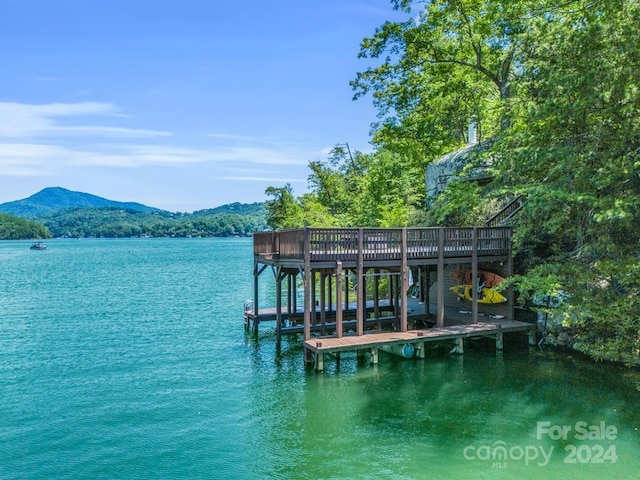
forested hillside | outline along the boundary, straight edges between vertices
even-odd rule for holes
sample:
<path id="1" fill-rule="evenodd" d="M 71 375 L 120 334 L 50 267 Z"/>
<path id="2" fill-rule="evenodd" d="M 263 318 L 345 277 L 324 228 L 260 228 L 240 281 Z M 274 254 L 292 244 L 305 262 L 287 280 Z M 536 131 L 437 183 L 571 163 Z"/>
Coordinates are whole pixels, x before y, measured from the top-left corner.
<path id="1" fill-rule="evenodd" d="M 42 239 L 51 238 L 51 234 L 46 227 L 39 223 L 4 213 L 0 213 L 0 240 L 33 239 Z"/>
<path id="2" fill-rule="evenodd" d="M 360 55 L 368 65 L 352 82 L 355 98 L 372 98 L 380 117 L 371 127 L 375 151 L 366 155 L 338 145 L 327 160 L 310 162 L 309 193 L 297 197 L 290 186 L 268 188 L 267 219 L 270 227 L 338 226 L 480 225 L 509 199 L 521 194 L 528 200 L 513 221 L 518 274 L 511 282 L 517 289 L 519 302 L 526 303 L 535 295 L 563 292 L 571 296 L 554 314 L 564 327 L 548 333 L 599 359 L 639 364 L 640 346 L 640 86 L 638 82 L 640 3 L 636 0 L 574 0 L 567 2 L 544 0 L 435 0 L 426 3 L 395 0 L 392 5 L 407 14 L 405 22 L 387 22 L 362 41 Z M 424 208 L 426 165 L 467 144 L 469 122 L 477 123 L 479 141 L 491 140 L 482 160 L 491 166 L 491 182 L 484 184 L 454 180 L 426 212 Z"/>
<path id="3" fill-rule="evenodd" d="M 209 237 L 248 236 L 255 231 L 263 230 L 266 226 L 264 205 L 256 204 L 260 207 L 240 209 L 243 213 L 231 213 L 228 209 L 224 208 L 190 214 L 177 214 L 166 212 L 157 212 L 153 213 L 112 207 L 92 208 L 72 208 L 37 217 L 51 232 L 56 237 L 129 237 L 142 236 L 165 237 Z"/>
<path id="4" fill-rule="evenodd" d="M 58 187 L 49 187 L 25 199 L 6 203 L 0 205 L 0 212 L 16 212 L 13 217 L 0 217 L 0 239 L 48 238 L 52 235 L 56 237 L 132 237 L 136 236 L 177 237 L 200 236 L 204 237 L 221 236 L 248 236 L 255 231 L 260 231 L 266 229 L 266 211 L 263 203 L 242 204 L 234 203 L 191 213 L 173 213 L 133 202 L 121 202 L 107 199 L 86 193 L 72 191 Z M 17 216 L 29 218 L 34 222 L 26 222 L 20 218 L 20 228 L 16 227 Z"/>

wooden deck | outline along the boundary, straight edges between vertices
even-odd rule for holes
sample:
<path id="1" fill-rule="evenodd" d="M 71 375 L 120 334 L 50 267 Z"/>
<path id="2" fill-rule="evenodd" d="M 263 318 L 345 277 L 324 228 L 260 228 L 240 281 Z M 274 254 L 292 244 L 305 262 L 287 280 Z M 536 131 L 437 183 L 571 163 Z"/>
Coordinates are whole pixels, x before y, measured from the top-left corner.
<path id="1" fill-rule="evenodd" d="M 295 264 L 303 262 L 332 264 L 340 260 L 345 267 L 352 263 L 361 262 L 398 262 L 404 258 L 408 263 L 431 261 L 436 262 L 439 256 L 447 259 L 460 258 L 468 258 L 474 253 L 481 257 L 507 257 L 511 252 L 511 229 L 502 227 L 472 228 L 402 228 L 381 229 L 367 228 L 312 228 L 254 233 L 254 256 L 269 264 Z"/>
<path id="2" fill-rule="evenodd" d="M 314 360 L 317 371 L 322 371 L 324 366 L 324 354 L 335 354 L 345 351 L 370 350 L 373 364 L 378 364 L 378 349 L 387 346 L 410 344 L 414 345 L 417 358 L 424 358 L 425 343 L 438 341 L 453 340 L 457 345 L 457 353 L 463 353 L 464 345 L 464 339 L 475 337 L 490 337 L 495 339 L 497 350 L 503 349 L 503 333 L 523 332 L 528 334 L 530 345 L 535 345 L 535 339 L 536 325 L 518 321 L 500 319 L 493 321 L 485 321 L 472 324 L 456 325 L 445 327 L 414 330 L 403 332 L 390 332 L 372 333 L 358 336 L 328 337 L 314 338 L 303 342 L 307 361 Z"/>
<path id="3" fill-rule="evenodd" d="M 256 330 L 262 321 L 275 321 L 275 337 L 278 344 L 283 334 L 302 334 L 306 361 L 315 361 L 317 369 L 322 370 L 324 353 L 370 349 L 376 364 L 378 348 L 388 349 L 407 344 L 423 356 L 426 342 L 454 339 L 462 353 L 464 338 L 479 336 L 495 337 L 497 348 L 502 348 L 502 336 L 505 332 L 522 331 L 534 334 L 534 325 L 514 321 L 512 288 L 505 291 L 506 302 L 494 305 L 479 305 L 482 288 L 469 288 L 473 295 L 464 306 L 451 290 L 451 269 L 468 269 L 470 277 L 469 285 L 480 285 L 479 271 L 486 270 L 506 278 L 513 275 L 511 244 L 512 229 L 503 227 L 439 227 L 433 228 L 310 228 L 254 233 L 254 296 L 245 303 L 245 327 Z M 275 312 L 259 308 L 259 278 L 264 271 L 272 271 L 275 281 Z M 410 307 L 409 291 L 422 306 L 417 308 Z M 303 288 L 300 302 L 297 287 L 302 283 Z M 435 324 L 436 328 L 425 328 Z"/>

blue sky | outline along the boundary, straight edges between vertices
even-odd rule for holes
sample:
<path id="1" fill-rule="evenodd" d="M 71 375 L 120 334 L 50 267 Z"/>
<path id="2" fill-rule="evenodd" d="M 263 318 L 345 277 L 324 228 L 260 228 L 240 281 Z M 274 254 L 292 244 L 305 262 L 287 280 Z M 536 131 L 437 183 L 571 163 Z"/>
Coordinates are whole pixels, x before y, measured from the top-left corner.
<path id="1" fill-rule="evenodd" d="M 357 57 L 360 42 L 385 21 L 399 17 L 388 0 L 254 1 L 235 2 L 207 0 L 0 0 L 0 203 L 25 198 L 48 186 L 58 186 L 121 201 L 135 201 L 167 210 L 188 212 L 234 202 L 265 201 L 265 187 L 291 184 L 297 195 L 306 192 L 309 160 L 325 159 L 330 147 L 348 141 L 352 150 L 371 151 L 369 129 L 376 118 L 370 97 L 353 102 L 349 81 L 372 64 Z"/>

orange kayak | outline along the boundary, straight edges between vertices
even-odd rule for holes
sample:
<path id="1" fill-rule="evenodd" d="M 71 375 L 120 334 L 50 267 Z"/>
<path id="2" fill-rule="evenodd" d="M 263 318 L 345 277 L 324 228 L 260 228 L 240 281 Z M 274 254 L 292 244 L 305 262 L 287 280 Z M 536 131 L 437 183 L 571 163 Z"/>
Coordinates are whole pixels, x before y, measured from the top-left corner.
<path id="1" fill-rule="evenodd" d="M 504 280 L 504 277 L 488 271 L 478 270 L 479 285 L 482 285 L 486 287 L 494 287 Z M 459 269 L 452 272 L 452 277 L 457 280 L 463 284 L 472 284 L 472 269 Z"/>

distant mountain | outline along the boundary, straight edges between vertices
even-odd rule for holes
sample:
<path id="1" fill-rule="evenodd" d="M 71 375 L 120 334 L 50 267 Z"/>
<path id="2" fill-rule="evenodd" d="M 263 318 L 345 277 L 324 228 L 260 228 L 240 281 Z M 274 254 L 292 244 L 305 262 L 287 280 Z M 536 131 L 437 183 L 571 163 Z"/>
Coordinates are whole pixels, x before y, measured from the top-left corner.
<path id="1" fill-rule="evenodd" d="M 256 231 L 261 231 L 267 228 L 265 203 L 244 204 L 234 203 L 210 209 L 201 210 L 191 213 L 174 213 L 133 202 L 118 202 L 82 192 L 76 192 L 57 187 L 49 187 L 25 199 L 0 204 L 0 239 L 13 238 L 16 234 L 16 225 L 20 226 L 18 238 L 46 238 L 51 235 L 55 237 L 134 237 L 138 236 L 169 237 L 214 237 L 247 236 Z M 42 232 L 34 232 L 26 228 L 27 220 L 38 222 Z"/>
<path id="2" fill-rule="evenodd" d="M 155 208 L 146 206 L 142 204 L 133 202 L 121 202 L 110 200 L 94 195 L 86 193 L 72 191 L 59 187 L 49 187 L 25 199 L 0 204 L 0 212 L 6 213 L 12 215 L 31 219 L 39 217 L 69 208 L 80 208 L 85 207 L 89 208 L 112 207 L 142 212 L 159 213 L 165 211 Z"/>

